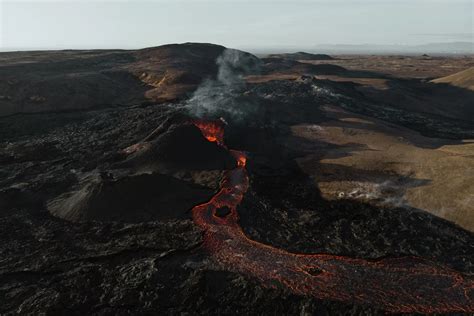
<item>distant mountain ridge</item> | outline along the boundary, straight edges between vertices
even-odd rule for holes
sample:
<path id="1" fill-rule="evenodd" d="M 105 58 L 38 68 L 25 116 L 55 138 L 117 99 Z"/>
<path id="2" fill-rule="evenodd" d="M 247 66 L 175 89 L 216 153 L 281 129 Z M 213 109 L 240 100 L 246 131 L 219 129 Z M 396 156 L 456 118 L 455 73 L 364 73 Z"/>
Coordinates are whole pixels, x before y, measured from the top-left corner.
<path id="1" fill-rule="evenodd" d="M 418 54 L 474 54 L 474 41 L 472 42 L 456 42 L 436 43 L 432 43 L 416 45 L 399 45 L 395 44 L 391 45 L 363 44 L 329 44 L 315 45 L 312 50 L 317 50 L 318 52 L 331 53 L 395 53 Z"/>
<path id="2" fill-rule="evenodd" d="M 274 54 L 270 54 L 266 57 L 271 58 L 281 58 L 295 60 L 333 60 L 334 58 L 326 54 L 316 54 L 304 52 L 297 52 L 295 53 L 288 53 Z"/>

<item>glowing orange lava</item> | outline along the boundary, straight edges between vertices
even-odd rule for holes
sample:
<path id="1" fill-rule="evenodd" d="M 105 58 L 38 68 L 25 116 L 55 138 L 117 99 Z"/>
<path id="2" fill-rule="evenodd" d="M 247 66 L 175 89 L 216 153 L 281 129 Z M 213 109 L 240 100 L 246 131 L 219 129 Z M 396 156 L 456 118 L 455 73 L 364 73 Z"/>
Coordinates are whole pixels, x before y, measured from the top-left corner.
<path id="1" fill-rule="evenodd" d="M 278 249 L 249 239 L 244 233 L 238 223 L 239 218 L 237 208 L 249 186 L 249 180 L 245 169 L 246 157 L 242 152 L 231 151 L 238 161 L 238 167 L 227 172 L 220 191 L 208 202 L 193 208 L 192 213 L 195 223 L 204 230 L 204 246 L 219 265 L 224 269 L 241 273 L 260 280 L 266 286 L 273 287 L 278 284 L 285 286 L 300 295 L 310 295 L 316 298 L 341 301 L 375 306 L 390 312 L 419 312 L 423 313 L 474 312 L 474 282 L 473 278 L 427 260 L 414 257 L 374 260 L 368 260 L 325 254 L 297 254 Z M 212 136 L 217 140 L 223 141 L 223 125 L 218 128 L 212 123 L 200 122 L 198 126 L 206 137 Z M 216 216 L 216 210 L 226 206 L 231 212 L 225 217 Z"/>
<path id="2" fill-rule="evenodd" d="M 223 145 L 224 133 L 224 125 L 223 121 L 219 120 L 213 121 L 204 121 L 196 120 L 192 123 L 199 128 L 206 139 L 211 142 L 216 142 L 218 143 L 216 144 Z"/>

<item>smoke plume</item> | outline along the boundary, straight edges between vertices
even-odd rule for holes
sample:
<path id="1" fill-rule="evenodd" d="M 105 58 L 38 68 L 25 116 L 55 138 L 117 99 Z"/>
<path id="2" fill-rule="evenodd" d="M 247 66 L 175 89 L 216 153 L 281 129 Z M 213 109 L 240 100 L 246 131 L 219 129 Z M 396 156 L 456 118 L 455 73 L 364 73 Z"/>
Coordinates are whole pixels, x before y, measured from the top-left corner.
<path id="1" fill-rule="evenodd" d="M 241 120 L 254 113 L 257 109 L 256 101 L 244 95 L 246 86 L 244 76 L 257 73 L 261 64 L 258 58 L 248 53 L 232 49 L 226 49 L 216 61 L 218 68 L 218 72 L 215 79 L 207 79 L 202 83 L 187 102 L 186 107 L 192 116 L 203 118 L 216 118 L 221 117 L 235 121 Z"/>

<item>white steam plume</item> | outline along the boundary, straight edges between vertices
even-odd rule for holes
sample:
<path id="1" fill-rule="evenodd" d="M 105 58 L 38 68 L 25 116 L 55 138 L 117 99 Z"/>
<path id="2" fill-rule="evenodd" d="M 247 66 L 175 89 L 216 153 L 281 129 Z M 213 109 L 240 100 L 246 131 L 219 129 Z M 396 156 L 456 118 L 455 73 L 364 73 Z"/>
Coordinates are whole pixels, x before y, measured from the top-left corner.
<path id="1" fill-rule="evenodd" d="M 259 59 L 252 55 L 244 52 L 232 49 L 227 49 L 217 58 L 218 71 L 216 79 L 207 79 L 202 83 L 187 102 L 186 107 L 191 115 L 202 118 L 204 117 L 209 118 L 221 117 L 238 121 L 257 111 L 256 101 L 244 96 L 243 93 L 246 85 L 243 76 L 255 73 L 259 70 Z"/>

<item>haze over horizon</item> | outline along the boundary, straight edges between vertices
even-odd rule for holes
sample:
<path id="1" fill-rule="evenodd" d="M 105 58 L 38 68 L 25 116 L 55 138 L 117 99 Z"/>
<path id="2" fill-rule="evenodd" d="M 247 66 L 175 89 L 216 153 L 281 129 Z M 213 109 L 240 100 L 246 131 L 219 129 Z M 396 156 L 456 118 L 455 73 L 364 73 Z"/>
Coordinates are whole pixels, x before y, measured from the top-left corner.
<path id="1" fill-rule="evenodd" d="M 201 1 L 180 0 L 132 1 L 69 1 L 65 0 L 49 1 L 14 1 L 2 0 L 0 4 L 0 50 L 69 49 L 106 49 L 115 48 L 130 49 L 184 42 L 208 42 L 257 52 L 265 50 L 309 50 L 335 44 L 352 45 L 366 44 L 367 48 L 374 47 L 405 47 L 436 43 L 464 42 L 464 47 L 469 51 L 469 43 L 474 43 L 473 11 L 473 0 L 430 1 L 424 0 L 399 1 L 379 0 L 363 0 L 269 1 L 265 0 L 249 1 Z"/>

